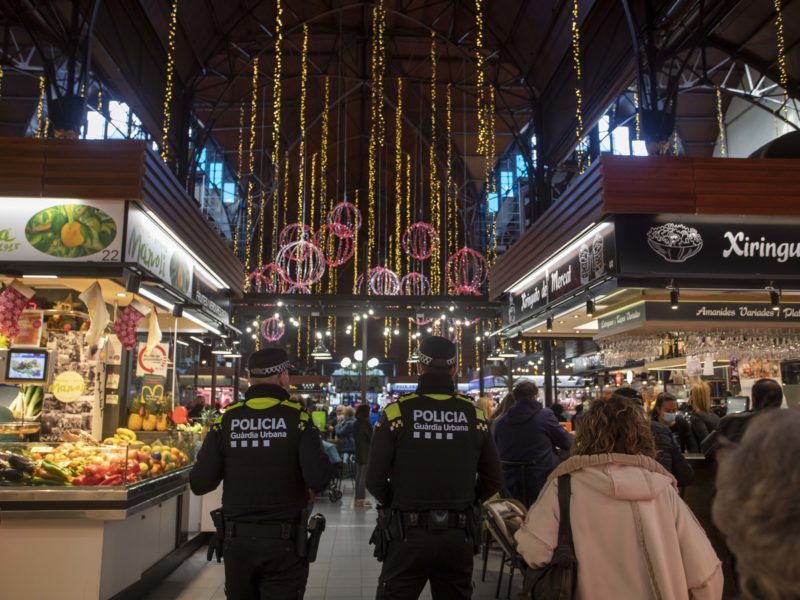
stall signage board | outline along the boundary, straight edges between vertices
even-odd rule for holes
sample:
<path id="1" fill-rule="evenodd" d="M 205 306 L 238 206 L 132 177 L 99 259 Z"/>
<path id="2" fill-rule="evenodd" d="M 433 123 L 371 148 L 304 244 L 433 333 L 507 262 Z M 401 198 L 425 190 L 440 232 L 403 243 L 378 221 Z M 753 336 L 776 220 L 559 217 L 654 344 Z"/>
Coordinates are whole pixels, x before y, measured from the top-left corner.
<path id="1" fill-rule="evenodd" d="M 173 236 L 159 225 L 144 212 L 133 204 L 129 202 L 126 244 L 125 245 L 125 261 L 137 264 L 186 296 L 191 296 L 194 265 L 192 257 L 174 240 Z"/>
<path id="2" fill-rule="evenodd" d="M 142 377 L 148 375 L 152 375 L 165 377 L 167 372 L 169 349 L 169 344 L 157 344 L 147 353 L 146 348 L 147 344 L 143 342 L 138 344 L 137 360 L 136 365 L 136 377 Z"/>
<path id="3" fill-rule="evenodd" d="M 225 324 L 229 324 L 230 318 L 228 313 L 225 309 L 199 290 L 195 291 L 195 299 L 209 314 L 214 316 L 219 321 Z"/>
<path id="4" fill-rule="evenodd" d="M 647 312 L 646 314 L 647 306 L 651 303 L 640 302 L 640 303 L 612 313 L 598 317 L 598 333 L 596 337 L 601 337 L 619 333 L 640 327 L 646 322 Z"/>
<path id="5" fill-rule="evenodd" d="M 506 322 L 512 324 L 534 314 L 553 302 L 590 284 L 611 274 L 614 268 L 615 252 L 614 228 L 607 223 L 590 231 L 564 250 L 532 271 L 537 277 L 518 295 L 509 294 Z"/>
<path id="6" fill-rule="evenodd" d="M 124 202 L 67 199 L 15 198 L 0 198 L 0 210 L 3 216 L 0 220 L 0 262 L 94 262 L 119 263 L 122 258 L 122 245 L 124 214 Z"/>
<path id="7" fill-rule="evenodd" d="M 761 217 L 742 217 L 723 215 L 616 215 L 615 226 L 619 234 L 616 243 L 618 251 L 618 273 L 620 277 L 649 277 L 656 276 L 678 278 L 684 277 L 721 278 L 797 278 L 800 274 L 800 221 Z"/>

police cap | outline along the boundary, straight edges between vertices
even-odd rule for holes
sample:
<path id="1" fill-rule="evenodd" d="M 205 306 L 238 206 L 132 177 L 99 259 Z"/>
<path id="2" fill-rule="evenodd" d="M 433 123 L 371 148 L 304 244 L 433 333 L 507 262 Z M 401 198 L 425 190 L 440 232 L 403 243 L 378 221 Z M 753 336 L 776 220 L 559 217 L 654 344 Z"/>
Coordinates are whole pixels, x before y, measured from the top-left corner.
<path id="1" fill-rule="evenodd" d="M 423 339 L 419 347 L 419 362 L 426 366 L 439 369 L 448 369 L 457 364 L 457 350 L 455 345 L 449 340 L 443 337 L 437 336 L 430 336 Z"/>
<path id="2" fill-rule="evenodd" d="M 269 347 L 255 351 L 249 356 L 247 366 L 250 377 L 268 377 L 277 375 L 289 368 L 290 363 L 286 351 L 281 348 Z"/>

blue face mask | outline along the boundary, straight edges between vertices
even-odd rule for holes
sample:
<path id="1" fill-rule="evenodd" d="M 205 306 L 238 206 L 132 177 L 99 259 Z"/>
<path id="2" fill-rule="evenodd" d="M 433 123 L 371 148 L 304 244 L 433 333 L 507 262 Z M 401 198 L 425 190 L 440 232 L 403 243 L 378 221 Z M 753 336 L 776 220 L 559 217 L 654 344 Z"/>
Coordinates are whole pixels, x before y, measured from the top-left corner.
<path id="1" fill-rule="evenodd" d="M 676 420 L 676 413 L 665 412 L 664 414 L 663 412 L 663 419 L 666 424 L 671 424 L 675 422 Z"/>

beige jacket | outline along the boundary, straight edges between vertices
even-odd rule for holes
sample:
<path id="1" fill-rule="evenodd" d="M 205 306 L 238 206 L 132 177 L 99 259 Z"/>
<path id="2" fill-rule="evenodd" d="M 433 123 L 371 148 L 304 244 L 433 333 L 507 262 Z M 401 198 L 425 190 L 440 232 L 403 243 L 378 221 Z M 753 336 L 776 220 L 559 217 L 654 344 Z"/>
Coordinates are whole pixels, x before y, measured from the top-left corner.
<path id="1" fill-rule="evenodd" d="M 537 501 L 531 508 L 522 527 L 515 535 L 520 553 L 531 566 L 541 566 L 551 561 L 557 538 L 560 513 L 557 492 L 557 476 L 571 473 L 571 521 L 578 566 L 577 600 L 718 600 L 722 597 L 723 579 L 720 563 L 706 535 L 689 508 L 678 495 L 673 477 L 653 459 L 636 455 L 611 454 L 572 457 L 559 466 L 550 476 Z"/>

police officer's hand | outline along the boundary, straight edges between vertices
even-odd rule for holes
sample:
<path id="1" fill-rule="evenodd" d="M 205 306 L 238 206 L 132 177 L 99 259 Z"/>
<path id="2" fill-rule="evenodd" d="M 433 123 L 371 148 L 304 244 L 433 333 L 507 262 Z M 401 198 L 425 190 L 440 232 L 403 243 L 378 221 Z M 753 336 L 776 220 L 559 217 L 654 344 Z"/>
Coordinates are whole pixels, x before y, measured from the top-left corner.
<path id="1" fill-rule="evenodd" d="M 311 506 L 314 502 L 316 497 L 316 494 L 314 490 L 308 487 L 307 492 L 307 504 Z"/>

